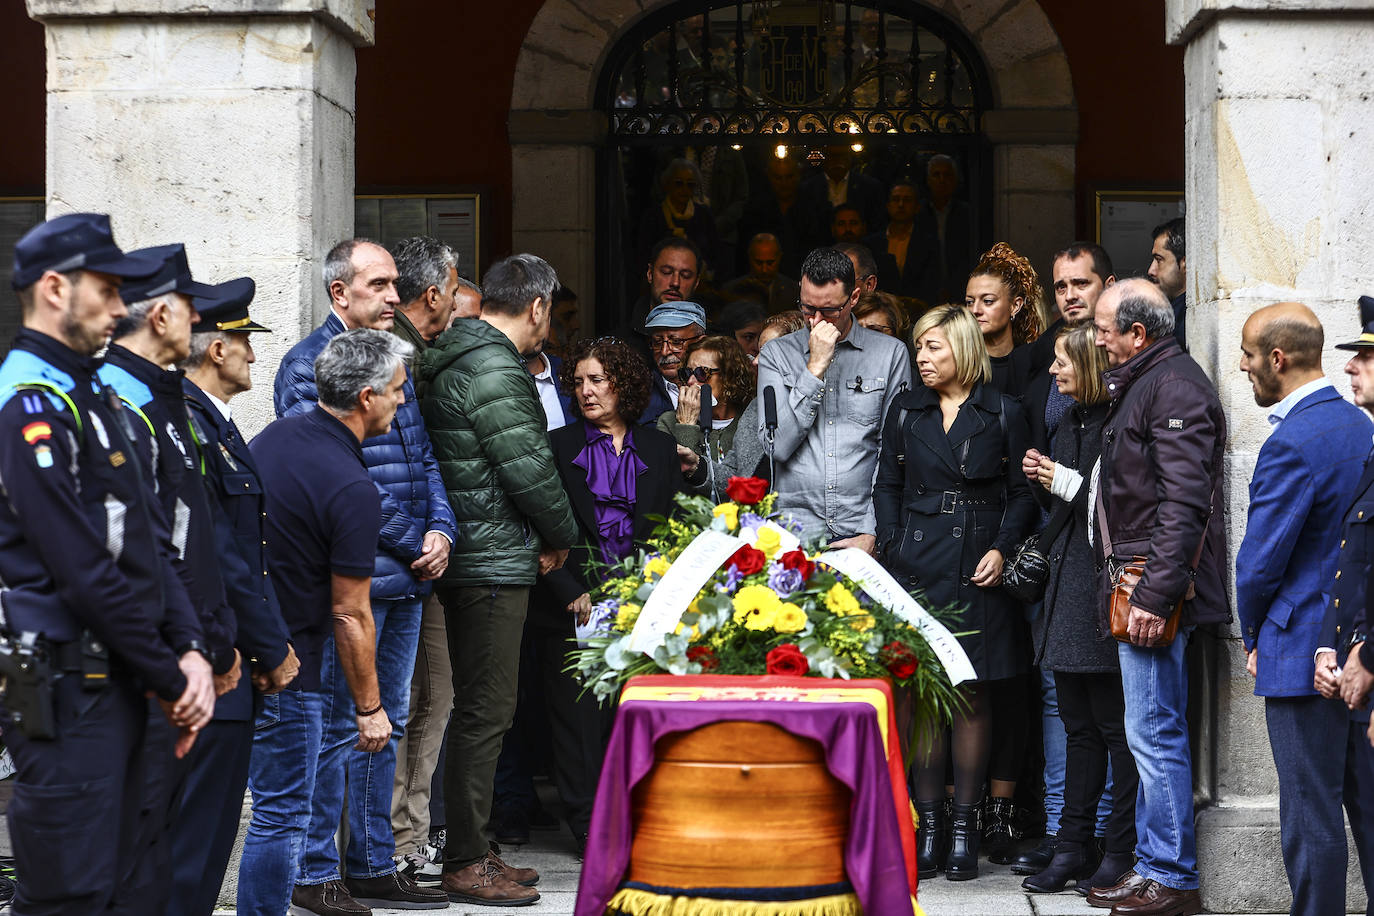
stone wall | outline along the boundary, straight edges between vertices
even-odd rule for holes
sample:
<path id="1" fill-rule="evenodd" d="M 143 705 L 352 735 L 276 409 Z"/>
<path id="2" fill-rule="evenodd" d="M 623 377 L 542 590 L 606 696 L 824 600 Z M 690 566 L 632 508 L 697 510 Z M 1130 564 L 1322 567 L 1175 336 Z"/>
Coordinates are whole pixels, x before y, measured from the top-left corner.
<path id="1" fill-rule="evenodd" d="M 125 249 L 182 240 L 196 277 L 213 282 L 248 274 L 258 282 L 253 315 L 276 333 L 255 336 L 257 389 L 235 402 L 239 423 L 250 436 L 271 418 L 271 381 L 282 354 L 320 320 L 327 307 L 317 265 L 332 243 L 351 234 L 353 217 L 354 45 L 371 41 L 371 22 L 361 0 L 135 0 L 98 0 L 76 4 L 59 0 L 28 0 L 29 13 L 47 26 L 47 216 L 80 210 L 111 212 L 117 240 Z"/>
<path id="2" fill-rule="evenodd" d="M 1258 307 L 1281 300 L 1302 300 L 1314 309 L 1326 327 L 1325 373 L 1346 393 L 1349 389 L 1342 369 L 1348 357 L 1332 345 L 1359 335 L 1356 298 L 1374 289 L 1374 258 L 1366 239 L 1374 190 L 1368 152 L 1374 137 L 1374 102 L 1369 97 L 1368 49 L 1374 44 L 1374 4 L 1322 2 L 1323 16 L 1302 15 L 1288 3 L 1169 1 L 1169 40 L 1186 44 L 1187 239 L 1190 349 L 1215 380 L 1229 419 L 1227 507 L 1229 547 L 1233 559 L 1244 535 L 1250 475 L 1270 428 L 1238 366 L 1240 331 L 1246 317 Z M 1274 912 L 1288 908 L 1289 896 L 1278 841 L 1277 785 L 1260 701 L 1254 697 L 1237 628 L 1233 625 L 1220 650 L 1214 697 L 1217 729 L 1204 752 L 1215 761 L 1216 805 L 1199 815 L 1199 851 L 1205 906 L 1230 912 Z M 1364 898 L 1352 846 L 1348 898 L 1353 912 Z"/>

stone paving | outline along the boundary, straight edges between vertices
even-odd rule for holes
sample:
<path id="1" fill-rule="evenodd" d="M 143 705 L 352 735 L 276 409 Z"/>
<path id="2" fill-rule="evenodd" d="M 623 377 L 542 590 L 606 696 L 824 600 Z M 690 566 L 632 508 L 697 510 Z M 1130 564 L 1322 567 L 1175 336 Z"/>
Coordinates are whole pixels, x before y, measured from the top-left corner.
<path id="1" fill-rule="evenodd" d="M 1090 907 L 1083 898 L 1071 890 L 1054 895 L 1028 894 L 1020 888 L 1021 877 L 1012 874 L 1009 867 L 989 865 L 984 861 L 983 874 L 977 881 L 953 882 L 940 878 L 921 884 L 918 897 L 926 916 L 1104 916 L 1107 911 Z M 523 847 L 502 847 L 503 856 L 514 865 L 536 867 L 541 872 L 540 899 L 535 904 L 509 911 L 547 916 L 572 916 L 580 867 L 570 836 L 550 831 L 533 831 L 531 844 Z M 486 916 L 507 910 L 454 904 L 442 912 L 455 916 Z M 373 909 L 374 916 L 396 916 L 416 912 L 411 910 Z M 216 911 L 227 916 L 233 909 Z"/>

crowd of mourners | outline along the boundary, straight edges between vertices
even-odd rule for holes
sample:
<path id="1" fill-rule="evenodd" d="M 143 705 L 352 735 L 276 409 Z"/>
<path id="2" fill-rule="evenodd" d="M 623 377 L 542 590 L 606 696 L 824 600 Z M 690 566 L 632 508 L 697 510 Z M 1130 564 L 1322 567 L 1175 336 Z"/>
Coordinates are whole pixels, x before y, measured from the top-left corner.
<path id="1" fill-rule="evenodd" d="M 245 786 L 253 802 L 237 882 L 239 914 L 365 914 L 373 907 L 514 906 L 538 901 L 538 874 L 501 856 L 557 820 L 542 806 L 535 781 L 548 776 L 579 852 L 585 848 L 610 717 L 565 669 L 575 624 L 588 621 L 599 569 L 633 554 L 681 491 L 722 498 L 730 476 L 765 477 L 806 542 L 865 550 L 949 621 L 976 671 L 950 726 L 920 736 L 910 771 L 920 878 L 976 879 L 982 858 L 1011 866 L 1035 893 L 1075 889 L 1118 915 L 1199 913 L 1186 649 L 1196 634 L 1231 621 L 1222 476 L 1228 425 L 1213 383 L 1186 351 L 1183 220 L 1154 230 L 1147 277 L 1119 279 L 1100 245 L 1071 241 L 1049 259 L 1049 281 L 1005 242 L 964 264 L 968 227 L 951 161 L 932 158 L 924 184 L 894 181 L 883 208 L 839 154 L 815 194 L 833 229 L 828 243 L 793 251 L 782 225 L 749 235 L 740 277 L 692 204 L 700 169 L 681 159 L 664 170 L 662 217 L 645 252 L 644 293 L 612 336 L 582 335 L 580 304 L 541 257 L 514 254 L 467 281 L 451 248 L 433 238 L 340 241 L 322 262 L 330 314 L 282 357 L 272 386 L 276 420 L 250 440 L 236 426 L 233 399 L 253 387 L 254 342 L 271 331 L 250 316 L 254 281 L 197 282 L 181 244 L 122 253 L 104 215 L 70 214 L 35 227 L 17 243 L 14 278 L 24 325 L 0 371 L 0 577 L 4 582 L 5 740 L 19 771 L 9 818 L 20 882 L 16 913 L 211 913 L 235 840 Z M 1266 712 L 1281 791 L 1284 857 L 1298 914 L 1344 911 L 1344 801 L 1364 864 L 1365 825 L 1356 788 L 1371 773 L 1363 707 L 1374 676 L 1363 657 L 1370 443 L 1374 402 L 1374 300 L 1366 301 L 1351 363 L 1353 406 L 1322 375 L 1323 328 L 1306 306 L 1283 302 L 1256 311 L 1243 328 L 1241 365 L 1275 428 L 1252 475 L 1249 526 L 1235 566 L 1243 642 Z M 795 194 L 795 163 L 779 160 L 778 202 Z"/>

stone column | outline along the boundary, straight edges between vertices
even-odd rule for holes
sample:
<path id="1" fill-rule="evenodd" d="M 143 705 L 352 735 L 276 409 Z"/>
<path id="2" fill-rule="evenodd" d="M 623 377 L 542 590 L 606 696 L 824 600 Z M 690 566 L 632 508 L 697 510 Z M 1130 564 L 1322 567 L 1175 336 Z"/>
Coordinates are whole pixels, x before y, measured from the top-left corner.
<path id="1" fill-rule="evenodd" d="M 1244 534 L 1249 479 L 1269 426 L 1237 364 L 1242 323 L 1255 308 L 1281 300 L 1300 300 L 1315 309 L 1326 329 L 1325 373 L 1345 392 L 1349 389 L 1341 369 L 1347 358 L 1330 345 L 1358 334 L 1356 296 L 1374 290 L 1374 254 L 1368 244 L 1369 201 L 1374 194 L 1368 151 L 1374 136 L 1374 102 L 1369 95 L 1368 49 L 1374 45 L 1374 5 L 1366 0 L 1329 0 L 1308 4 L 1260 0 L 1167 0 L 1167 39 L 1186 46 L 1187 250 L 1190 349 L 1216 381 L 1230 424 L 1227 489 L 1230 550 L 1234 556 Z M 1204 906 L 1220 912 L 1285 912 L 1290 902 L 1279 845 L 1277 787 L 1261 703 L 1253 694 L 1236 625 L 1219 650 L 1215 675 L 1206 685 L 1212 725 L 1202 737 L 1198 783 L 1214 803 L 1197 814 Z M 1348 898 L 1352 912 L 1364 897 L 1351 844 Z"/>
<path id="2" fill-rule="evenodd" d="M 117 241 L 126 248 L 182 241 L 197 277 L 211 282 L 249 274 L 257 281 L 254 316 L 275 331 L 256 336 L 255 390 L 244 395 L 239 421 L 249 436 L 271 419 L 271 383 L 281 355 L 321 319 L 327 307 L 318 265 L 332 243 L 353 233 L 355 46 L 373 43 L 372 0 L 29 0 L 28 13 L 46 27 L 47 85 L 46 172 L 48 216 L 84 209 L 111 213 Z"/>

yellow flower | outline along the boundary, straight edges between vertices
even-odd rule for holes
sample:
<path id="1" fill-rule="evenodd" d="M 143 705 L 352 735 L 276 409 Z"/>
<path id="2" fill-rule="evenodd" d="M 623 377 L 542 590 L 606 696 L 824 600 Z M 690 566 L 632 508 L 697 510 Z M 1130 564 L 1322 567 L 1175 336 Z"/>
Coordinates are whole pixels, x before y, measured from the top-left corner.
<path id="1" fill-rule="evenodd" d="M 827 608 L 834 614 L 838 616 L 849 616 L 860 612 L 860 605 L 852 593 L 840 583 L 836 583 L 826 594 L 825 599 Z"/>
<path id="2" fill-rule="evenodd" d="M 617 629 L 624 631 L 628 631 L 632 629 L 641 611 L 641 606 L 633 603 L 628 603 L 621 606 L 617 614 L 615 625 Z"/>
<path id="3" fill-rule="evenodd" d="M 774 619 L 773 628 L 780 632 L 786 633 L 802 631 L 807 623 L 807 618 L 803 609 L 794 603 L 786 602 L 781 605 Z"/>
<path id="4" fill-rule="evenodd" d="M 679 622 L 675 630 L 675 634 L 680 634 L 686 631 L 689 636 L 689 642 L 696 642 L 700 636 L 699 626 L 693 625 L 688 629 L 684 623 Z"/>
<path id="5" fill-rule="evenodd" d="M 849 626 L 853 629 L 860 632 L 865 632 L 873 628 L 875 623 L 874 619 L 871 615 L 864 613 L 859 613 L 849 619 Z"/>
<path id="6" fill-rule="evenodd" d="M 740 589 L 733 599 L 735 611 L 733 618 L 736 623 L 743 624 L 747 629 L 760 630 L 771 627 L 782 603 L 776 593 L 765 585 L 746 585 Z"/>
<path id="7" fill-rule="evenodd" d="M 732 502 L 727 502 L 716 506 L 713 511 L 713 517 L 724 518 L 728 531 L 735 531 L 738 527 L 738 522 L 739 506 Z"/>
<path id="8" fill-rule="evenodd" d="M 754 546 L 771 560 L 779 550 L 781 543 L 780 536 L 776 529 L 766 527 L 762 527 L 758 530 Z"/>
<path id="9" fill-rule="evenodd" d="M 646 563 L 645 570 L 646 575 L 651 575 L 661 578 L 671 566 L 670 562 L 664 557 L 660 555 L 651 559 Z"/>

